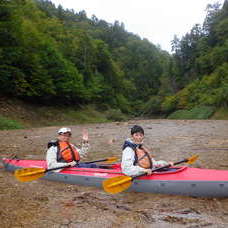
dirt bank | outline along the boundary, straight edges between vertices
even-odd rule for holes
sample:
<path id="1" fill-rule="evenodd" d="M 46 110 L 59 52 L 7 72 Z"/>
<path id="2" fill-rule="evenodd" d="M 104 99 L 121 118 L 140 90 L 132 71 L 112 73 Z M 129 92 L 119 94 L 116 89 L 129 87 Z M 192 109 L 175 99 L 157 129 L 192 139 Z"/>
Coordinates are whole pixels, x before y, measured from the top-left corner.
<path id="1" fill-rule="evenodd" d="M 123 193 L 116 195 L 108 195 L 100 189 L 56 183 L 41 180 L 25 183 L 18 183 L 12 175 L 0 168 L 0 215 L 1 227 L 102 227 L 187 227 L 228 227 L 228 199 L 209 199 L 155 194 L 133 193 Z M 186 120 L 182 121 L 160 120 L 146 120 L 119 123 L 93 124 L 70 126 L 73 130 L 73 142 L 78 143 L 83 128 L 87 128 L 90 134 L 91 150 L 86 160 L 92 160 L 109 156 L 121 156 L 121 146 L 124 139 L 128 136 L 130 127 L 135 123 L 141 124 L 145 128 L 146 136 L 145 143 L 152 149 L 152 153 L 156 159 L 163 159 L 176 161 L 194 154 L 199 154 L 201 158 L 192 166 L 197 167 L 221 169 L 228 169 L 228 121 L 209 120 L 201 121 Z M 15 152 L 19 158 L 36 159 L 43 159 L 45 155 L 45 146 L 50 139 L 55 138 L 55 134 L 58 127 L 47 127 L 23 130 L 5 131 L 0 131 L 0 157 L 9 156 Z"/>

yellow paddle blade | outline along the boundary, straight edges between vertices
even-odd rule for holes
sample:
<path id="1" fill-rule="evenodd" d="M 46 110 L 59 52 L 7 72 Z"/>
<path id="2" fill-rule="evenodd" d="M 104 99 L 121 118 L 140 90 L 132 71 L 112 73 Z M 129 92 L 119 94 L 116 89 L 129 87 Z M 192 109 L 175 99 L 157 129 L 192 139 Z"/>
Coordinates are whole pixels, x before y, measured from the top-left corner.
<path id="1" fill-rule="evenodd" d="M 116 177 L 110 178 L 104 181 L 103 182 L 103 188 L 107 193 L 116 194 L 123 191 L 127 189 L 131 186 L 133 178 L 128 176 L 118 176 Z"/>
<path id="2" fill-rule="evenodd" d="M 41 168 L 22 168 L 24 169 L 19 169 L 14 172 L 14 175 L 17 179 L 18 180 L 22 182 L 26 182 L 35 180 L 42 177 L 45 173 L 45 169 Z"/>
<path id="3" fill-rule="evenodd" d="M 187 163 L 190 164 L 192 164 L 198 159 L 199 155 L 193 155 L 192 157 L 188 158 L 188 159 Z"/>
<path id="4" fill-rule="evenodd" d="M 108 159 L 104 162 L 107 163 L 112 163 L 117 161 L 118 159 L 115 157 L 109 157 L 111 158 L 106 158 Z"/>

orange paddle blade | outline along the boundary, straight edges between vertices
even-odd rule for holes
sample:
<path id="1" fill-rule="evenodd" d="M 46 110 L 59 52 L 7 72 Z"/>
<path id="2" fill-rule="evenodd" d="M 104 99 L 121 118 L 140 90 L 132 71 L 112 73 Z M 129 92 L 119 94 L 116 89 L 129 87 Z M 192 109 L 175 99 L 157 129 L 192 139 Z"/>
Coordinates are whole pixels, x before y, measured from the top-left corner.
<path id="1" fill-rule="evenodd" d="M 117 161 L 118 159 L 115 157 L 111 157 L 107 158 L 108 159 L 104 162 L 107 163 L 112 163 Z"/>
<path id="2" fill-rule="evenodd" d="M 22 168 L 24 169 L 19 169 L 14 172 L 14 175 L 17 179 L 18 180 L 22 182 L 26 182 L 35 180 L 44 176 L 46 170 L 42 168 Z"/>
<path id="3" fill-rule="evenodd" d="M 116 177 L 110 178 L 104 181 L 103 182 L 103 189 L 107 192 L 112 194 L 116 194 L 121 192 L 127 189 L 131 186 L 133 178 L 128 176 L 118 176 Z"/>
<path id="4" fill-rule="evenodd" d="M 198 159 L 199 155 L 193 155 L 192 157 L 188 158 L 188 159 L 187 163 L 190 164 L 192 164 Z"/>

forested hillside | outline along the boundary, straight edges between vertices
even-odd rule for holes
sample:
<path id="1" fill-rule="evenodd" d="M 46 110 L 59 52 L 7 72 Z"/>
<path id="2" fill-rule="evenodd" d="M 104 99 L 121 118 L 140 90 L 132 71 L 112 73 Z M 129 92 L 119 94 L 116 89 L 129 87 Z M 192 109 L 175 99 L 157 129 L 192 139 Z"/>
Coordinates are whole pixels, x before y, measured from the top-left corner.
<path id="1" fill-rule="evenodd" d="M 211 112 L 220 107 L 228 107 L 228 1 L 225 0 L 222 9 L 219 4 L 208 5 L 207 10 L 207 15 L 202 26 L 196 24 L 192 29 L 192 30 L 179 40 L 179 39 L 175 37 L 172 47 L 174 51 L 173 60 L 175 64 L 175 70 L 173 74 L 175 78 L 173 87 L 176 91 L 175 95 L 166 97 L 162 105 L 162 110 L 165 112 L 172 112 L 178 109 L 194 109 L 194 110 L 206 107 L 205 112 Z M 186 113 L 187 116 L 192 114 Z"/>
<path id="2" fill-rule="evenodd" d="M 203 25 L 195 25 L 190 32 L 180 39 L 175 37 L 172 44 L 173 54 L 164 51 L 154 45 L 146 39 L 141 38 L 125 30 L 124 24 L 116 21 L 113 25 L 95 16 L 88 18 L 85 11 L 77 12 L 73 10 L 65 9 L 61 6 L 56 7 L 51 1 L 41 0 L 1 0 L 0 5 L 0 95 L 17 98 L 27 102 L 38 103 L 42 105 L 70 105 L 80 106 L 92 104 L 101 110 L 115 109 L 127 114 L 144 115 L 163 114 L 167 115 L 180 109 L 188 109 L 206 107 L 215 110 L 220 107 L 227 107 L 228 99 L 228 1 L 225 0 L 223 7 L 216 4 L 208 6 L 207 16 Z"/>

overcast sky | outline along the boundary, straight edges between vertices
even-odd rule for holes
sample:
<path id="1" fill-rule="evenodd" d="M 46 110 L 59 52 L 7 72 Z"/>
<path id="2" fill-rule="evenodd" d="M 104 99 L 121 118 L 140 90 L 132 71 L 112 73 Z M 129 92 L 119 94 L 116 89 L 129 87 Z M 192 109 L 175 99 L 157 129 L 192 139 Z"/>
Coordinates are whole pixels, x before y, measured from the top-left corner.
<path id="1" fill-rule="evenodd" d="M 64 8 L 73 9 L 77 12 L 85 10 L 89 18 L 94 14 L 98 19 L 102 19 L 110 23 L 114 23 L 115 20 L 123 22 L 127 31 L 138 35 L 142 38 L 146 38 L 156 45 L 159 44 L 161 48 L 170 52 L 171 50 L 171 45 L 170 43 L 175 34 L 180 38 L 191 30 L 192 26 L 197 23 L 202 24 L 206 15 L 206 11 L 205 11 L 207 4 L 212 4 L 216 2 L 224 3 L 224 0 L 51 0 L 57 7 L 60 3 Z"/>

